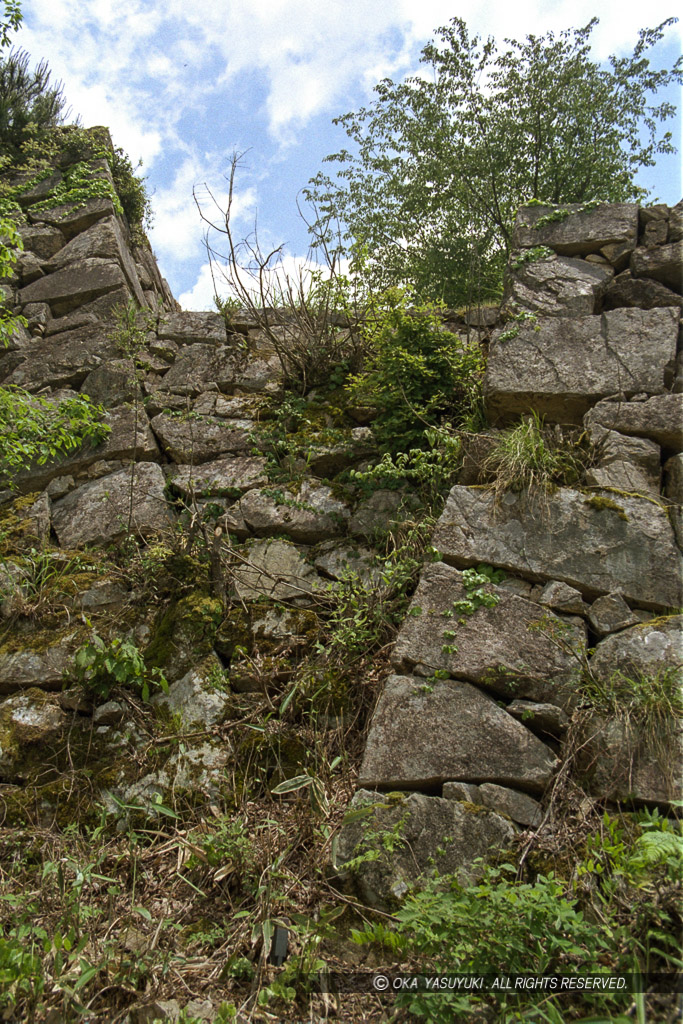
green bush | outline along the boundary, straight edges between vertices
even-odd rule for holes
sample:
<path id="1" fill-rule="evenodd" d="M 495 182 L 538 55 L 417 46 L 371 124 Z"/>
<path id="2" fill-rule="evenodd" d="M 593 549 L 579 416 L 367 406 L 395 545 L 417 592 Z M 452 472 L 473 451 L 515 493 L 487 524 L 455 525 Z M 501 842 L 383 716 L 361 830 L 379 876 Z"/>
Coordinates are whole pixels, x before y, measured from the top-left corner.
<path id="1" fill-rule="evenodd" d="M 157 668 L 147 668 L 141 652 L 133 641 L 120 638 L 115 638 L 107 644 L 101 637 L 93 633 L 90 642 L 84 645 L 76 652 L 74 665 L 76 678 L 90 691 L 106 701 L 116 686 L 126 687 L 135 691 L 145 702 L 149 700 L 152 690 L 159 688 L 164 692 L 168 692 L 168 683 L 162 671 Z"/>
<path id="2" fill-rule="evenodd" d="M 453 426 L 474 429 L 481 424 L 481 390 L 484 367 L 483 357 L 479 345 L 470 345 L 444 329 L 437 308 L 428 305 L 410 308 L 406 294 L 396 292 L 385 295 L 386 304 L 366 330 L 368 353 L 363 371 L 351 378 L 348 386 L 352 401 L 375 408 L 378 414 L 372 426 L 384 451 L 394 454 L 425 445 L 425 429 L 447 423 Z"/>

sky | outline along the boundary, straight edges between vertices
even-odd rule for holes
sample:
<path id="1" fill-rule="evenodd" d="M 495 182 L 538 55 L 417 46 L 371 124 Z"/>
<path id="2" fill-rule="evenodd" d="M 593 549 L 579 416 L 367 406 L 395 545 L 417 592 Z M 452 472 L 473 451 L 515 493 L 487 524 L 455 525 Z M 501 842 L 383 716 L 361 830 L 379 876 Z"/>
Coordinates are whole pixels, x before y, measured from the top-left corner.
<path id="1" fill-rule="evenodd" d="M 323 157 L 342 148 L 348 140 L 332 118 L 372 102 L 374 85 L 385 76 L 397 80 L 418 70 L 420 52 L 438 27 L 457 15 L 466 21 L 469 31 L 501 40 L 583 26 L 597 13 L 601 21 L 591 37 L 595 60 L 632 53 L 640 28 L 655 26 L 677 12 L 674 0 L 649 0 L 648 5 L 628 0 L 504 0 L 209 0 L 23 0 L 24 23 L 12 42 L 27 49 L 35 61 L 46 58 L 54 78 L 61 80 L 72 112 L 84 126 L 108 125 L 115 144 L 123 148 L 146 176 L 155 216 L 150 239 L 161 270 L 184 309 L 212 309 L 214 289 L 195 194 L 207 216 L 216 212 L 211 196 L 224 208 L 232 155 L 244 154 L 236 173 L 231 222 L 237 238 L 249 236 L 257 224 L 260 242 L 270 250 L 284 243 L 287 268 L 305 265 L 309 237 L 297 209 L 297 196 L 323 165 Z M 674 205 L 682 195 L 680 156 L 659 158 L 656 170 L 643 171 L 639 180 L 659 200 Z M 653 66 L 671 66 L 681 51 L 681 24 L 677 24 L 652 53 Z M 681 117 L 667 125 L 681 150 Z M 680 107 L 680 89 L 665 97 Z"/>

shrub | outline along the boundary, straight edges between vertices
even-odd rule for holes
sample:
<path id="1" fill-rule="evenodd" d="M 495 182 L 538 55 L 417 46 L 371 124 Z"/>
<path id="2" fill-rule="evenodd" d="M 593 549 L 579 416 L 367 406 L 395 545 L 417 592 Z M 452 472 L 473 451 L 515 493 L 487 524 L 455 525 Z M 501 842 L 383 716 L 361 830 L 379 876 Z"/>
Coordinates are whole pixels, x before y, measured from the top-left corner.
<path id="1" fill-rule="evenodd" d="M 544 425 L 543 419 L 533 410 L 530 415 L 522 418 L 517 425 L 501 433 L 490 452 L 482 463 L 482 474 L 494 477 L 497 497 L 507 490 L 538 489 L 546 491 L 557 485 L 577 483 L 590 455 L 580 438 L 575 441 L 564 436 L 560 428 L 556 427 L 552 430 Z"/>
<path id="2" fill-rule="evenodd" d="M 64 115 L 65 101 L 61 82 L 51 86 L 49 69 L 45 60 L 41 61 L 33 70 L 29 70 L 30 55 L 23 49 L 11 51 L 4 59 L 0 59 L 0 153 L 16 158 L 21 154 L 22 146 L 28 137 L 38 131 L 60 124 Z"/>
<path id="3" fill-rule="evenodd" d="M 145 702 L 149 700 L 151 691 L 157 687 L 164 692 L 168 692 L 168 684 L 162 671 L 157 668 L 148 669 L 141 653 L 133 641 L 116 637 L 107 644 L 101 637 L 93 633 L 90 642 L 84 645 L 77 651 L 74 664 L 76 677 L 86 688 L 96 695 L 106 700 L 117 685 L 133 689 Z"/>

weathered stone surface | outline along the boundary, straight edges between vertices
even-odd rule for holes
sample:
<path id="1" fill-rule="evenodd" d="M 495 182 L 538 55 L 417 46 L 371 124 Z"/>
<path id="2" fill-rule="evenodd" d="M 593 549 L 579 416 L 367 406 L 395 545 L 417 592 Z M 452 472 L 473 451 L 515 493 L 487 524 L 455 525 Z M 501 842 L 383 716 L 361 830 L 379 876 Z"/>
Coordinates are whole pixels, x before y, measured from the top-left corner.
<path id="1" fill-rule="evenodd" d="M 677 205 L 670 209 L 669 216 L 669 226 L 668 239 L 669 243 L 677 242 L 683 240 L 683 199 Z"/>
<path id="2" fill-rule="evenodd" d="M 666 462 L 664 467 L 666 480 L 664 492 L 667 498 L 679 505 L 683 505 L 683 454 L 673 456 Z"/>
<path id="3" fill-rule="evenodd" d="M 392 522 L 401 522 L 414 506 L 413 496 L 396 491 L 386 490 L 377 490 L 370 497 L 360 502 L 349 520 L 348 529 L 352 536 L 373 541 L 377 534 L 386 530 Z"/>
<path id="4" fill-rule="evenodd" d="M 642 678 L 655 676 L 664 671 L 680 670 L 683 665 L 683 615 L 671 615 L 646 622 L 609 637 L 598 644 L 590 663 L 591 672 L 600 682 L 608 683 L 615 674 L 630 677 Z"/>
<path id="5" fill-rule="evenodd" d="M 358 427 L 350 430 L 344 440 L 337 444 L 328 445 L 316 443 L 314 438 L 311 444 L 310 449 L 306 454 L 307 466 L 309 471 L 319 477 L 330 478 L 347 468 L 377 453 L 377 448 L 372 431 L 366 427 Z"/>
<path id="6" fill-rule="evenodd" d="M 123 705 L 116 701 L 106 701 L 105 703 L 96 707 L 93 711 L 92 719 L 94 727 L 103 726 L 114 726 L 119 725 L 126 715 Z"/>
<path id="7" fill-rule="evenodd" d="M 81 260 L 44 277 L 21 289 L 19 298 L 22 303 L 45 301 L 49 303 L 52 309 L 66 312 L 102 294 L 126 286 L 126 280 L 122 270 L 118 263 L 109 260 L 90 258 Z"/>
<path id="8" fill-rule="evenodd" d="M 656 736 L 648 733 L 624 717 L 608 718 L 596 715 L 586 722 L 578 737 L 579 749 L 577 767 L 589 792 L 601 798 L 616 801 L 633 799 L 650 803 L 666 804 L 683 796 L 681 769 L 683 762 L 683 729 L 680 722 L 671 722 L 671 728 L 665 733 L 661 728 Z"/>
<path id="9" fill-rule="evenodd" d="M 125 275 L 127 283 L 141 307 L 145 302 L 134 263 L 117 217 L 109 217 L 100 220 L 84 231 L 78 234 L 45 264 L 45 270 L 50 274 L 91 258 L 103 259 L 119 263 Z"/>
<path id="10" fill-rule="evenodd" d="M 660 493 L 661 463 L 661 451 L 659 446 L 649 439 L 628 437 L 615 431 L 608 431 L 596 424 L 591 431 L 591 439 L 596 446 L 597 464 L 586 471 L 585 480 L 586 485 L 652 495 L 658 497 Z"/>
<path id="11" fill-rule="evenodd" d="M 167 708 L 170 713 L 181 715 L 183 728 L 209 728 L 218 723 L 227 716 L 230 703 L 230 694 L 213 687 L 210 682 L 211 673 L 220 672 L 221 664 L 215 655 L 211 655 L 199 665 L 193 668 L 170 686 L 167 694 L 156 694 L 150 703 Z"/>
<path id="12" fill-rule="evenodd" d="M 65 673 L 72 667 L 74 654 L 82 639 L 78 630 L 74 630 L 64 635 L 56 638 L 54 644 L 43 649 L 33 649 L 28 638 L 26 646 L 15 650 L 4 650 L 0 655 L 0 693 L 9 694 L 32 687 L 50 690 L 62 690 Z"/>
<path id="13" fill-rule="evenodd" d="M 295 495 L 285 491 L 280 496 L 260 490 L 249 491 L 240 501 L 240 512 L 249 527 L 257 536 L 264 537 L 285 534 L 294 541 L 306 544 L 315 544 L 341 534 L 349 517 L 349 511 L 346 505 L 333 497 L 331 488 L 305 480 Z"/>
<path id="14" fill-rule="evenodd" d="M 320 549 L 314 563 L 316 568 L 325 576 L 338 581 L 350 573 L 354 573 L 369 582 L 377 582 L 381 576 L 382 568 L 375 560 L 375 554 L 370 548 L 330 542 L 324 548 Z"/>
<path id="15" fill-rule="evenodd" d="M 429 789 L 451 779 L 477 783 L 489 781 L 539 792 L 548 784 L 558 763 L 552 751 L 528 730 L 473 685 L 453 680 L 438 680 L 428 687 L 417 677 L 396 675 L 389 678 L 373 716 L 359 777 L 359 786 L 384 789 Z"/>
<path id="16" fill-rule="evenodd" d="M 48 260 L 58 252 L 65 244 L 64 234 L 57 228 L 46 225 L 27 225 L 20 226 L 19 231 L 24 245 L 24 249 L 32 252 L 41 259 Z"/>
<path id="17" fill-rule="evenodd" d="M 534 409 L 554 422 L 580 424 L 583 416 L 598 400 L 619 392 L 626 397 L 644 392 L 657 395 L 665 391 L 668 368 L 673 368 L 678 334 L 678 311 L 669 307 L 651 310 L 616 309 L 597 317 L 567 318 L 546 318 L 531 326 L 521 326 L 517 335 L 506 339 L 500 332 L 492 342 L 484 385 L 487 414 L 492 422 L 504 422 Z"/>
<path id="18" fill-rule="evenodd" d="M 567 614 L 582 615 L 587 614 L 588 606 L 584 601 L 580 592 L 564 583 L 553 580 L 546 584 L 539 596 L 538 603 Z"/>
<path id="19" fill-rule="evenodd" d="M 603 309 L 608 310 L 623 307 L 637 307 L 643 309 L 650 309 L 664 306 L 683 307 L 683 298 L 660 282 L 647 278 L 635 278 L 629 269 L 616 276 L 612 282 L 607 285 L 603 298 Z"/>
<path id="20" fill-rule="evenodd" d="M 15 274 L 18 274 L 22 285 L 27 285 L 44 276 L 44 272 L 41 261 L 31 252 L 20 252 L 16 260 L 14 270 Z"/>
<path id="21" fill-rule="evenodd" d="M 585 648 L 585 629 L 557 618 L 551 611 L 491 584 L 481 588 L 499 599 L 494 607 L 480 607 L 471 615 L 462 615 L 454 606 L 454 602 L 466 600 L 468 595 L 462 583 L 462 573 L 439 562 L 425 568 L 392 652 L 392 663 L 398 672 L 432 676 L 435 670 L 447 670 L 452 677 L 485 686 L 506 697 L 519 696 L 561 705 L 571 705 L 579 678 L 580 665 L 570 648 L 579 653 Z M 545 634 L 561 633 L 566 640 L 569 650 L 560 650 Z"/>
<path id="22" fill-rule="evenodd" d="M 680 450 L 683 446 L 683 395 L 674 393 L 667 393 L 649 398 L 643 401 L 602 401 L 589 411 L 584 419 L 584 424 L 587 429 L 593 430 L 596 424 L 627 435 L 648 438 L 667 449 Z"/>
<path id="23" fill-rule="evenodd" d="M 620 589 L 626 599 L 654 610 L 678 606 L 681 601 L 681 559 L 665 509 L 646 498 L 618 495 L 589 495 L 563 487 L 553 495 L 533 496 L 507 492 L 497 508 L 494 493 L 481 489 L 456 486 L 451 492 L 432 541 L 447 562 L 461 567 L 485 562 L 533 579 L 556 579 L 578 588 L 585 597 L 593 598 Z"/>
<path id="24" fill-rule="evenodd" d="M 562 709 L 553 704 L 542 703 L 520 700 L 514 700 L 507 707 L 508 713 L 518 720 L 522 722 L 530 729 L 535 732 L 546 733 L 552 736 L 560 736 L 567 728 L 569 724 L 569 717 Z"/>
<path id="25" fill-rule="evenodd" d="M 481 802 L 479 799 L 479 787 L 474 785 L 458 781 L 450 781 L 445 783 L 442 788 L 442 795 L 444 799 L 465 801 L 476 804 Z"/>
<path id="26" fill-rule="evenodd" d="M 184 311 L 167 314 L 160 318 L 156 333 L 160 339 L 170 339 L 182 345 L 188 345 L 198 343 L 224 346 L 227 342 L 226 323 L 224 317 L 220 313 L 206 312 L 191 312 Z"/>
<path id="27" fill-rule="evenodd" d="M 317 576 L 312 566 L 305 562 L 299 550 L 292 544 L 280 539 L 267 539 L 248 544 L 241 553 L 244 558 L 232 566 L 230 577 L 238 595 L 242 600 L 253 600 L 263 596 L 276 600 L 290 600 L 294 599 L 307 601 L 317 582 Z"/>
<path id="28" fill-rule="evenodd" d="M 81 392 L 90 396 L 95 402 L 108 408 L 112 408 L 126 402 L 133 401 L 137 393 L 141 398 L 139 385 L 136 380 L 136 370 L 133 360 L 129 358 L 107 360 L 88 374 L 81 387 Z"/>
<path id="29" fill-rule="evenodd" d="M 659 281 L 669 288 L 680 294 L 683 289 L 683 240 L 668 245 L 651 248 L 641 247 L 635 250 L 631 257 L 630 269 L 635 277 L 646 277 Z"/>
<path id="30" fill-rule="evenodd" d="M 37 211 L 30 209 L 26 213 L 31 224 L 46 224 L 58 227 L 68 240 L 86 229 L 97 220 L 115 215 L 115 211 L 111 200 L 103 197 L 94 197 L 83 202 L 68 203 L 58 207 Z"/>
<path id="31" fill-rule="evenodd" d="M 479 877 L 480 868 L 473 866 L 475 860 L 486 857 L 513 839 L 515 831 L 509 822 L 487 809 L 467 807 L 458 801 L 414 793 L 401 799 L 388 798 L 377 792 L 359 789 L 348 807 L 349 816 L 367 807 L 370 813 L 344 825 L 339 835 L 334 866 L 341 884 L 352 885 L 366 905 L 390 910 L 421 875 L 431 873 L 434 865 L 441 874 L 455 874 L 463 885 L 473 882 Z M 353 872 L 344 871 L 344 864 L 360 854 L 377 848 L 380 857 L 363 864 Z M 389 856 L 381 845 L 381 832 L 392 832 L 397 827 L 400 839 Z"/>
<path id="32" fill-rule="evenodd" d="M 59 542 L 63 547 L 76 548 L 87 544 L 106 543 L 124 536 L 130 528 L 134 536 L 148 536 L 168 526 L 170 519 L 164 492 L 164 478 L 161 468 L 153 463 L 141 463 L 132 470 L 125 469 L 83 485 L 54 504 L 52 520 Z"/>
<path id="33" fill-rule="evenodd" d="M 545 245 L 554 249 L 557 253 L 570 256 L 585 255 L 599 252 L 604 246 L 617 245 L 635 248 L 638 235 L 638 208 L 636 204 L 615 203 L 601 205 L 593 209 L 582 212 L 581 204 L 564 204 L 560 206 L 535 206 L 523 207 L 518 212 L 513 234 L 513 248 L 523 248 Z M 568 216 L 535 227 L 542 218 L 565 210 L 570 212 Z"/>
<path id="34" fill-rule="evenodd" d="M 623 598 L 620 593 L 616 592 L 598 598 L 591 606 L 589 614 L 589 621 L 594 631 L 600 636 L 604 636 L 634 625 L 639 621 Z"/>
<path id="35" fill-rule="evenodd" d="M 543 817 L 543 810 L 540 803 L 528 795 L 515 790 L 490 783 L 485 783 L 478 787 L 478 794 L 482 803 L 498 814 L 505 815 L 519 824 L 529 827 L 539 827 Z"/>
<path id="36" fill-rule="evenodd" d="M 54 338 L 34 339 L 19 352 L 0 357 L 0 376 L 5 384 L 14 384 L 32 391 L 48 387 L 55 388 L 70 386 L 79 387 L 90 372 L 106 360 L 115 359 L 120 355 L 111 336 L 109 324 L 104 323 L 97 325 L 88 325 L 72 331 L 65 332 Z"/>
<path id="37" fill-rule="evenodd" d="M 159 451 L 143 409 L 121 404 L 106 413 L 102 421 L 110 427 L 110 434 L 98 445 L 85 445 L 64 457 L 43 465 L 36 465 L 16 475 L 16 487 L 23 492 L 44 488 L 54 478 L 66 475 L 79 473 L 99 462 L 106 464 L 112 461 L 130 460 L 134 459 L 139 462 L 149 462 L 159 457 Z"/>
<path id="38" fill-rule="evenodd" d="M 603 292 L 615 273 L 611 267 L 595 265 L 582 260 L 563 257 L 523 263 L 516 268 L 513 258 L 505 289 L 505 299 L 515 307 L 531 310 L 540 315 L 560 317 L 592 315 L 600 311 Z"/>
<path id="39" fill-rule="evenodd" d="M 151 420 L 151 426 L 167 455 L 175 462 L 181 464 L 192 464 L 203 463 L 220 455 L 225 454 L 245 455 L 253 450 L 253 442 L 250 438 L 249 431 L 252 425 L 249 421 L 228 421 L 220 419 L 173 416 L 166 413 L 160 413 Z"/>
<path id="40" fill-rule="evenodd" d="M 26 754 L 26 748 L 38 744 L 52 744 L 59 737 L 67 721 L 67 717 L 55 698 L 34 687 L 0 702 L 0 777 L 13 777 L 17 769 L 20 769 L 22 755 Z"/>
<path id="41" fill-rule="evenodd" d="M 163 385 L 164 389 L 179 391 L 183 394 L 197 395 L 205 391 L 210 383 L 215 384 L 220 391 L 234 385 L 237 359 L 237 353 L 229 347 L 195 343 L 183 348 L 175 362 L 164 376 Z"/>
<path id="42" fill-rule="evenodd" d="M 265 459 L 258 457 L 237 457 L 214 460 L 197 467 L 185 466 L 172 467 L 169 472 L 169 479 L 174 489 L 187 497 L 197 494 L 207 497 L 230 496 L 247 491 L 251 488 L 263 486 L 268 480 L 265 470 Z"/>
<path id="43" fill-rule="evenodd" d="M 275 394 L 280 391 L 284 377 L 282 365 L 276 354 L 272 353 L 269 355 L 255 356 L 242 360 L 235 375 L 235 386 L 244 391 L 257 394 L 261 392 L 268 394 Z"/>

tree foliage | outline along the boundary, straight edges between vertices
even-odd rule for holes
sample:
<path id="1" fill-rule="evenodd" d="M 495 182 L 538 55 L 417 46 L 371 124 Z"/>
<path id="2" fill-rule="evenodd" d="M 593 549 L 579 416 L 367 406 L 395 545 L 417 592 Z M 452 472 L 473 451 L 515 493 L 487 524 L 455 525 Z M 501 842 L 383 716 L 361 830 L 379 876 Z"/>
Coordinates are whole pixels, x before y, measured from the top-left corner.
<path id="1" fill-rule="evenodd" d="M 0 59 L 0 152 L 13 157 L 21 155 L 22 145 L 31 133 L 61 124 L 65 111 L 65 100 L 61 83 L 51 84 L 51 73 L 46 61 L 41 60 L 34 69 L 30 69 L 30 55 L 23 49 L 11 50 L 8 55 Z"/>
<path id="2" fill-rule="evenodd" d="M 317 229 L 334 219 L 342 223 L 346 247 L 378 286 L 409 284 L 421 298 L 456 306 L 497 296 L 517 206 L 532 199 L 554 203 L 634 200 L 644 195 L 634 180 L 638 167 L 654 165 L 656 154 L 674 151 L 670 133 L 659 128 L 676 110 L 669 102 L 651 103 L 658 90 L 683 79 L 683 57 L 669 70 L 652 70 L 647 55 L 675 18 L 641 32 L 631 57 L 611 57 L 606 67 L 590 58 L 590 36 L 598 21 L 595 17 L 583 28 L 506 41 L 500 49 L 492 38 L 470 37 L 464 20 L 455 17 L 421 53 L 422 72 L 398 84 L 386 78 L 374 88 L 378 98 L 368 107 L 335 119 L 355 146 L 325 158 L 339 167 L 335 178 L 320 172 L 307 191 L 319 214 Z"/>

